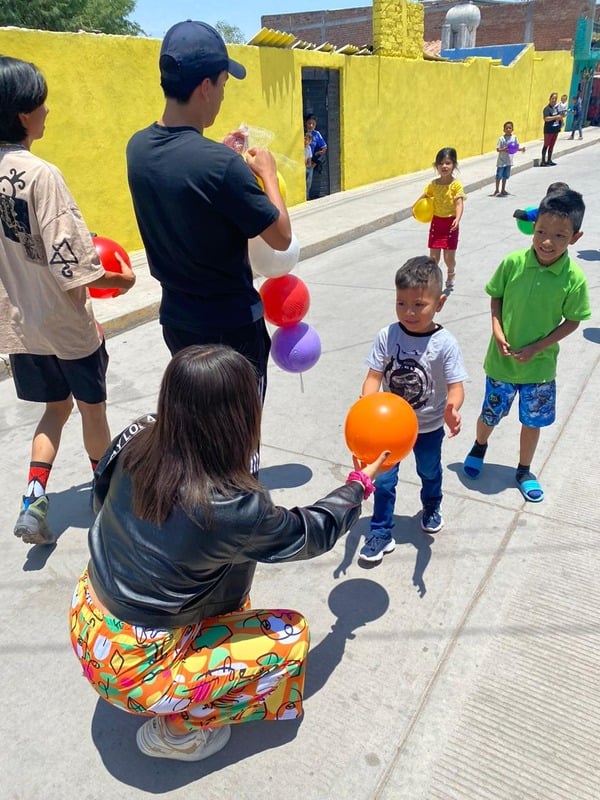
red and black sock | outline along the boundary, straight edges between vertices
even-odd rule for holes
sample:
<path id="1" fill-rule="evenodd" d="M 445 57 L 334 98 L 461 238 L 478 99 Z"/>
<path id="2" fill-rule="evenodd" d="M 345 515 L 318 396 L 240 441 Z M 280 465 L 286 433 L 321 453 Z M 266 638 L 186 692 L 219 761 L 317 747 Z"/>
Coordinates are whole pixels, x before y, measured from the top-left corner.
<path id="1" fill-rule="evenodd" d="M 34 500 L 46 494 L 46 488 L 52 467 L 52 465 L 44 462 L 36 462 L 32 461 L 29 468 L 28 483 L 25 496 Z"/>

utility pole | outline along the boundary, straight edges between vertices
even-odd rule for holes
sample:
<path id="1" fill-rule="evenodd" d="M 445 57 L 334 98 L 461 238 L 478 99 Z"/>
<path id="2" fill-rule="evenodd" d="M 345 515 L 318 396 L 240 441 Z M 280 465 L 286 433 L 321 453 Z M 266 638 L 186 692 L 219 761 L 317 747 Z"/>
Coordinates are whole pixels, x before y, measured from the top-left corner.
<path id="1" fill-rule="evenodd" d="M 533 43 L 533 18 L 534 4 L 535 0 L 525 0 L 526 4 L 526 18 L 524 34 L 524 43 Z"/>

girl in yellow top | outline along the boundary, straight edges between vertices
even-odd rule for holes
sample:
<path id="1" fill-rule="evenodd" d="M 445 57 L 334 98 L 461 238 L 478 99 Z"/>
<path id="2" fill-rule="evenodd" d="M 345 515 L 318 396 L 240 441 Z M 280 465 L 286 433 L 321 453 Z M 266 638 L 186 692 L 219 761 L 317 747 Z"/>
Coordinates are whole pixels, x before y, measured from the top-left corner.
<path id="1" fill-rule="evenodd" d="M 430 256 L 439 264 L 442 249 L 444 253 L 444 261 L 447 269 L 446 292 L 452 291 L 455 283 L 455 270 L 456 266 L 455 255 L 458 243 L 459 224 L 463 211 L 463 204 L 466 197 L 461 182 L 455 179 L 453 174 L 458 166 L 456 148 L 447 147 L 441 149 L 436 155 L 434 166 L 440 176 L 428 184 L 420 198 L 429 198 L 433 200 L 433 216 L 430 226 L 428 244 L 430 251 Z"/>

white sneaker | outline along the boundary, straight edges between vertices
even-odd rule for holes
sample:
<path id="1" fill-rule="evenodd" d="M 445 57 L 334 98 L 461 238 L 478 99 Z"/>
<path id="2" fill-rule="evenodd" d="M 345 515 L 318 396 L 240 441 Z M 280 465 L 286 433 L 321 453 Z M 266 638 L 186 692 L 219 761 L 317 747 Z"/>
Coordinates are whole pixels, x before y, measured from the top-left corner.
<path id="1" fill-rule="evenodd" d="M 136 740 L 138 747 L 142 753 L 149 757 L 166 758 L 184 761 L 200 761 L 216 753 L 226 745 L 231 735 L 231 729 L 230 725 L 208 728 L 201 728 L 183 736 L 174 736 L 168 731 L 164 717 L 155 716 L 143 724 L 137 731 Z"/>

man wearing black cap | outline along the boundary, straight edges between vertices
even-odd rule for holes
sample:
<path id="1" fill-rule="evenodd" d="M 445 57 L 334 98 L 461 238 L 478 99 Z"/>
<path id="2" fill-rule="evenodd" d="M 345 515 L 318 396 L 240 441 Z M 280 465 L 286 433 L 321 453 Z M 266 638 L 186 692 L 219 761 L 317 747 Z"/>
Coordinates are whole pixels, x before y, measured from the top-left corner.
<path id="1" fill-rule="evenodd" d="M 160 281 L 162 288 L 160 316 L 164 339 L 172 354 L 191 344 L 226 343 L 246 356 L 255 365 L 264 397 L 270 340 L 265 324 L 260 296 L 254 287 L 247 249 L 248 239 L 260 235 L 274 250 L 286 250 L 292 241 L 289 216 L 278 186 L 276 163 L 271 153 L 263 148 L 249 149 L 245 159 L 223 144 L 207 139 L 202 132 L 213 124 L 220 110 L 228 75 L 242 80 L 247 73 L 242 65 L 229 58 L 224 41 L 216 30 L 202 22 L 188 20 L 172 26 L 163 39 L 159 64 L 166 105 L 159 121 L 133 135 L 127 146 L 128 179 L 138 224 L 152 275 Z M 264 192 L 258 187 L 256 176 L 262 178 Z"/>

